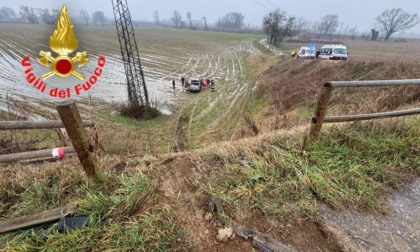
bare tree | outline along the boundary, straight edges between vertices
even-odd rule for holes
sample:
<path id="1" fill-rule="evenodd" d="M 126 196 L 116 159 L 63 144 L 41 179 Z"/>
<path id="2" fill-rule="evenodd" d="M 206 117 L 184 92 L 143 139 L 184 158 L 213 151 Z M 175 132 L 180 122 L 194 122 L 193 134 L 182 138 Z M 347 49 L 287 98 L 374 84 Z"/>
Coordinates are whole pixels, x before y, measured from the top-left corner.
<path id="1" fill-rule="evenodd" d="M 339 25 L 338 18 L 338 16 L 336 15 L 325 15 L 321 20 L 321 21 L 315 23 L 314 28 L 315 30 L 318 34 L 318 40 L 320 39 L 321 35 L 326 35 L 334 33 Z"/>
<path id="2" fill-rule="evenodd" d="M 288 17 L 285 12 L 280 10 L 281 9 L 277 9 L 267 14 L 263 19 L 263 29 L 268 38 L 269 43 L 273 44 L 274 46 L 278 47 L 286 36 L 290 36 L 292 34 L 292 30 L 295 17 Z"/>
<path id="3" fill-rule="evenodd" d="M 293 34 L 291 35 L 301 35 L 305 32 L 309 32 L 311 26 L 311 22 L 308 20 L 302 17 L 296 19 L 294 23 L 293 22 L 292 32 Z"/>
<path id="4" fill-rule="evenodd" d="M 312 22 L 313 21 L 307 20 L 306 21 L 307 23 L 302 27 L 302 31 L 305 32 L 309 33 L 311 32 Z"/>
<path id="5" fill-rule="evenodd" d="M 342 28 L 344 24 L 344 22 L 341 22 L 340 29 L 339 29 L 337 37 L 339 38 L 339 37 L 341 33 Z"/>
<path id="6" fill-rule="evenodd" d="M 346 35 L 347 35 L 349 29 L 349 25 L 348 24 L 344 30 L 343 34 Z"/>
<path id="7" fill-rule="evenodd" d="M 14 9 L 9 7 L 2 7 L 0 10 L 0 21 L 6 21 L 15 22 L 17 18 L 17 17 L 16 13 Z"/>
<path id="8" fill-rule="evenodd" d="M 353 27 L 348 30 L 352 40 L 355 40 L 357 37 L 358 32 L 357 27 Z"/>
<path id="9" fill-rule="evenodd" d="M 173 24 L 175 27 L 179 27 L 181 23 L 182 19 L 182 17 L 180 13 L 178 12 L 180 11 L 174 10 L 172 15 L 171 20 Z"/>
<path id="10" fill-rule="evenodd" d="M 192 21 L 192 15 L 190 11 L 188 11 L 186 15 L 188 20 L 189 20 L 189 24 L 191 28 L 193 26 Z"/>
<path id="11" fill-rule="evenodd" d="M 60 14 L 60 10 L 56 9 L 52 9 L 52 17 L 55 21 L 54 22 L 55 25 L 58 21 L 58 19 Z"/>
<path id="12" fill-rule="evenodd" d="M 397 9 L 392 9 L 384 11 L 383 13 L 376 18 L 379 29 L 385 33 L 385 41 L 388 41 L 391 35 L 397 32 L 404 31 L 417 25 L 419 22 L 417 18 L 417 14 L 413 14 L 411 15 L 399 8 Z"/>
<path id="13" fill-rule="evenodd" d="M 366 41 L 369 40 L 370 36 L 371 33 L 368 31 L 364 31 L 366 32 L 362 32 L 360 36 L 361 39 Z"/>
<path id="14" fill-rule="evenodd" d="M 92 22 L 96 25 L 104 25 L 106 22 L 106 18 L 103 12 L 101 11 L 97 11 L 92 14 Z"/>
<path id="15" fill-rule="evenodd" d="M 85 21 L 86 26 L 90 25 L 89 24 L 90 18 L 90 16 L 87 10 L 85 10 L 81 9 L 79 14 L 80 18 Z"/>
<path id="16" fill-rule="evenodd" d="M 232 12 L 228 13 L 220 19 L 219 24 L 220 27 L 225 28 L 238 29 L 242 27 L 243 25 L 244 16 L 240 13 L 236 12 Z"/>
<path id="17" fill-rule="evenodd" d="M 204 28 L 207 32 L 209 29 L 209 27 L 208 26 L 206 17 L 205 16 L 202 18 L 204 22 Z"/>
<path id="18" fill-rule="evenodd" d="M 153 16 L 155 24 L 159 26 L 160 22 L 159 18 L 159 14 L 157 10 L 155 10 L 153 14 Z"/>
<path id="19" fill-rule="evenodd" d="M 38 15 L 45 24 L 51 25 L 55 25 L 57 22 L 59 14 L 59 11 L 55 9 L 52 10 L 52 12 L 51 14 L 47 8 L 43 9 L 41 8 L 37 8 L 37 11 Z"/>
<path id="20" fill-rule="evenodd" d="M 38 22 L 38 18 L 37 11 L 35 8 L 27 6 L 21 5 L 19 14 L 21 15 L 22 19 L 28 22 L 29 23 L 33 24 L 37 24 Z"/>

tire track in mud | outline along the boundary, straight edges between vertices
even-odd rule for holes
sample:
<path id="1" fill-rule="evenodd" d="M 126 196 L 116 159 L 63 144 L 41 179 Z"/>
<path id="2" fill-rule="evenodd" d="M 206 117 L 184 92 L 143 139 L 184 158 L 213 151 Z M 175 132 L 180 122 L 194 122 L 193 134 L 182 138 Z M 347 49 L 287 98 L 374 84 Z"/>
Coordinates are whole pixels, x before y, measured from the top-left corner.
<path id="1" fill-rule="evenodd" d="M 192 48 L 171 48 L 166 50 L 159 46 L 150 46 L 143 50 L 140 58 L 145 75 L 146 83 L 150 84 L 149 93 L 152 100 L 157 98 L 170 103 L 176 99 L 181 105 L 194 104 L 194 111 L 188 115 L 188 131 L 193 126 L 194 122 L 207 116 L 216 107 L 221 108 L 225 111 L 233 106 L 231 102 L 239 100 L 236 95 L 244 90 L 241 86 L 244 81 L 244 67 L 243 56 L 259 52 L 254 46 L 255 40 L 246 39 L 239 42 L 229 41 L 211 42 Z M 21 58 L 29 54 L 35 63 L 39 50 L 48 50 L 48 43 L 40 43 L 47 39 L 36 32 L 27 34 L 23 31 L 8 31 L 0 40 L 0 78 L 4 81 L 0 89 L 5 89 L 12 84 L 17 86 L 12 88 L 18 95 L 21 91 L 29 96 L 38 97 L 36 92 L 32 91 L 29 86 L 23 85 Z M 98 52 L 90 54 L 92 63 L 99 53 L 107 58 L 107 66 L 113 70 L 103 77 L 103 82 L 107 84 L 98 86 L 91 93 L 97 98 L 106 97 L 113 101 L 121 102 L 126 99 L 126 90 L 125 85 L 126 79 L 121 57 L 115 48 L 118 44 L 117 40 L 105 39 L 99 47 L 85 43 L 84 50 Z M 176 90 L 179 95 L 174 93 L 166 81 L 175 78 L 178 84 L 182 75 L 187 78 L 204 78 L 215 79 L 217 91 L 211 95 L 203 94 L 192 95 L 181 92 L 178 85 Z M 198 109 L 196 99 L 202 99 L 206 101 L 207 107 Z M 43 74 L 45 69 L 39 67 L 33 70 L 37 76 Z M 87 74 L 91 71 L 91 66 L 87 65 L 84 70 Z M 42 32 L 50 33 L 49 29 L 41 28 Z M 27 38 L 34 35 L 33 41 Z"/>
<path id="2" fill-rule="evenodd" d="M 186 77 L 191 76 L 191 78 L 199 78 L 204 77 L 206 78 L 213 75 L 212 68 L 213 70 L 212 63 L 212 57 L 218 52 L 214 52 L 210 53 L 205 53 L 207 54 L 202 53 L 190 54 L 188 61 L 184 62 L 176 61 L 172 61 L 171 69 L 173 65 L 178 66 L 183 66 L 175 70 L 173 70 L 163 73 L 159 76 L 159 80 L 163 81 L 173 79 L 171 78 L 179 79 L 182 77 Z M 206 65 L 205 70 L 201 67 Z"/>
<path id="3" fill-rule="evenodd" d="M 244 94 L 248 88 L 248 84 L 244 81 L 245 75 L 243 65 L 244 64 L 243 59 L 244 56 L 248 55 L 249 51 L 253 51 L 253 49 L 248 49 L 252 44 L 247 41 L 237 46 L 232 50 L 227 51 L 223 56 L 225 60 L 224 59 L 224 63 L 228 66 L 226 74 L 224 76 L 227 81 L 224 86 L 227 87 L 222 91 L 225 93 L 220 93 L 217 97 L 212 100 L 210 100 L 208 106 L 197 115 L 189 120 L 192 122 L 202 119 L 207 115 L 215 108 L 218 103 L 224 106 L 227 109 L 223 109 L 224 112 L 212 121 L 207 128 L 211 129 L 215 127 L 225 118 L 231 113 L 232 109 L 235 105 L 240 97 Z"/>
<path id="4" fill-rule="evenodd" d="M 211 129 L 215 127 L 229 114 L 239 98 L 247 91 L 248 84 L 243 81 L 245 77 L 243 67 L 243 61 L 242 59 L 246 54 L 243 53 L 248 51 L 244 50 L 240 44 L 233 52 L 233 56 L 231 59 L 232 75 L 230 76 L 232 81 L 232 85 L 229 85 L 233 91 L 225 99 L 229 104 L 226 110 L 218 117 L 207 127 Z M 237 55 L 241 53 L 241 57 Z M 237 72 L 238 70 L 238 74 L 236 74 Z"/>
<path id="5" fill-rule="evenodd" d="M 194 113 L 197 106 L 198 100 L 197 98 L 194 104 L 194 106 L 190 114 L 189 119 L 188 131 L 189 133 L 189 140 L 191 137 L 191 129 L 193 118 Z"/>
<path id="6" fill-rule="evenodd" d="M 208 128 L 211 129 L 217 126 L 231 111 L 236 102 L 243 93 L 244 95 L 244 92 L 248 86 L 248 84 L 246 83 L 244 83 L 241 89 L 237 92 L 236 93 L 234 99 L 230 102 L 229 106 L 226 111 L 209 125 Z"/>

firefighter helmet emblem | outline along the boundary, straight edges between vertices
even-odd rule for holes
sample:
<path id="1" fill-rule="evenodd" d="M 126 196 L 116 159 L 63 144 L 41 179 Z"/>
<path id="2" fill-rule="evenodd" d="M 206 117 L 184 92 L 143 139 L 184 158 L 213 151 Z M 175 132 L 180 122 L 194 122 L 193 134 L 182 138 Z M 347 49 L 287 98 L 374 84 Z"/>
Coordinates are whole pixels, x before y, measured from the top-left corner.
<path id="1" fill-rule="evenodd" d="M 78 42 L 73 30 L 73 26 L 70 20 L 66 6 L 63 4 L 54 33 L 51 35 L 49 45 L 50 49 L 59 55 L 57 57 L 53 57 L 50 52 L 39 51 L 41 58 L 37 59 L 39 63 L 46 67 L 49 67 L 49 63 L 52 63 L 50 72 L 45 73 L 41 78 L 44 80 L 54 75 L 61 77 L 67 77 L 73 75 L 82 80 L 86 77 L 75 70 L 75 64 L 78 63 L 77 67 L 81 67 L 88 63 L 87 52 L 77 52 L 72 58 L 71 54 L 78 48 Z"/>

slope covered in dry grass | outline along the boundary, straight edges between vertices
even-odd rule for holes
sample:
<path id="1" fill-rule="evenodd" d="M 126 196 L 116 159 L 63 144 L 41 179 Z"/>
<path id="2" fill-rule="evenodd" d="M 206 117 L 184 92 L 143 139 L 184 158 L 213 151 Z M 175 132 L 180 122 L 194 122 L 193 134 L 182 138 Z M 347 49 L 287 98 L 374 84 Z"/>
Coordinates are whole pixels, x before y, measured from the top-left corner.
<path id="1" fill-rule="evenodd" d="M 258 96 L 269 103 L 268 118 L 281 117 L 280 125 L 290 127 L 294 124 L 308 123 L 317 100 L 317 96 L 323 84 L 329 81 L 364 80 L 420 79 L 420 63 L 390 62 L 374 62 L 354 61 L 342 62 L 317 60 L 313 61 L 297 60 L 287 58 L 282 62 L 270 68 L 260 82 L 257 90 Z M 370 113 L 390 111 L 400 108 L 413 108 L 420 102 L 420 86 L 405 86 L 405 87 L 355 88 L 346 88 L 333 90 L 327 115 L 336 115 Z"/>

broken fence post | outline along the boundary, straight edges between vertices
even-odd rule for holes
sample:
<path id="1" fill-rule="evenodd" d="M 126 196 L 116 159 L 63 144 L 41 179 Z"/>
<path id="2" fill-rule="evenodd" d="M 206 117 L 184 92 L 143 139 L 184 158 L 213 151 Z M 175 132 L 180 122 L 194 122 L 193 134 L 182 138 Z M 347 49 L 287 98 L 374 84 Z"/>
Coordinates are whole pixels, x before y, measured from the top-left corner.
<path id="1" fill-rule="evenodd" d="M 55 221 L 65 216 L 73 214 L 75 211 L 75 206 L 65 206 L 67 207 L 62 207 L 44 211 L 39 213 L 18 217 L 14 219 L 3 221 L 0 222 L 0 234 L 25 228 L 42 224 Z"/>
<path id="2" fill-rule="evenodd" d="M 324 119 L 328 106 L 332 91 L 332 88 L 327 86 L 328 85 L 324 85 L 321 89 L 321 92 L 318 99 L 317 104 L 317 105 L 314 116 L 311 121 L 311 124 L 308 137 L 305 144 L 304 149 L 309 146 L 313 144 L 317 139 L 321 130 Z"/>
<path id="3" fill-rule="evenodd" d="M 66 130 L 83 168 L 89 178 L 94 180 L 97 182 L 103 182 L 104 180 L 103 176 L 99 168 L 99 166 L 93 154 L 93 147 L 90 143 L 89 138 L 84 126 L 80 115 L 76 105 L 73 101 L 67 100 L 57 104 L 56 107 L 62 121 L 66 129 Z"/>
<path id="4" fill-rule="evenodd" d="M 57 154 L 56 156 L 54 152 L 56 150 L 58 151 L 56 152 L 61 152 L 58 156 L 59 157 L 61 158 L 68 155 L 75 153 L 74 147 L 70 146 L 68 147 L 64 147 L 52 149 L 48 149 L 35 151 L 16 153 L 1 155 L 0 156 L 0 164 L 3 163 L 9 163 L 21 161 L 25 160 L 29 160 L 43 158 L 57 158 Z"/>

